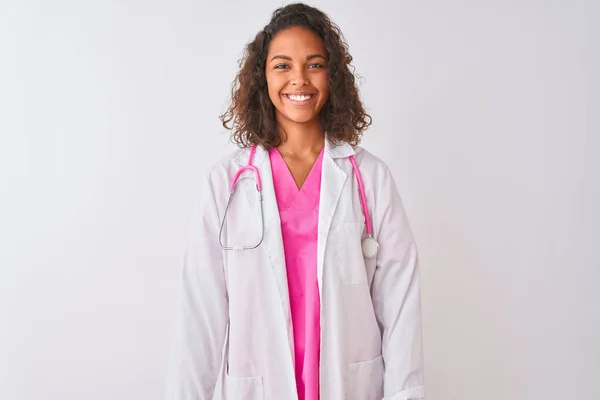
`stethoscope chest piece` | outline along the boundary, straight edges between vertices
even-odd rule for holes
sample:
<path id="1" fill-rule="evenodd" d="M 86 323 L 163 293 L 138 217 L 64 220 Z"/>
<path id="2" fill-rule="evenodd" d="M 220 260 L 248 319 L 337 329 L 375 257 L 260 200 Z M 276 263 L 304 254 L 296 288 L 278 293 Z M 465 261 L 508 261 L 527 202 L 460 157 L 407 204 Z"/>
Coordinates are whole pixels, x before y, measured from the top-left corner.
<path id="1" fill-rule="evenodd" d="M 379 250 L 379 245 L 375 239 L 371 236 L 368 236 L 362 240 L 362 250 L 364 257 L 370 259 L 374 258 L 377 254 Z"/>

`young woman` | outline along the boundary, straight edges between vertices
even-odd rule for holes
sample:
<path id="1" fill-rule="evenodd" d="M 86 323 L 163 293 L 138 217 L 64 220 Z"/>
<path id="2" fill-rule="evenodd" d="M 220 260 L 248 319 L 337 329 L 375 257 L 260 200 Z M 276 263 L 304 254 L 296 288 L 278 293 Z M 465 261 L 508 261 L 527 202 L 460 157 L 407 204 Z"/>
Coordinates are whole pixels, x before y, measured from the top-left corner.
<path id="1" fill-rule="evenodd" d="M 350 64 L 352 59 L 338 27 L 321 11 L 299 3 L 277 9 L 268 25 L 248 44 L 242 66 L 236 78 L 230 107 L 221 119 L 241 149 L 217 163 L 205 177 L 204 195 L 193 217 L 184 265 L 182 321 L 168 399 L 177 400 L 225 399 L 230 400 L 337 400 L 424 399 L 419 280 L 417 250 L 392 175 L 384 162 L 356 145 L 371 121 L 361 103 Z"/>

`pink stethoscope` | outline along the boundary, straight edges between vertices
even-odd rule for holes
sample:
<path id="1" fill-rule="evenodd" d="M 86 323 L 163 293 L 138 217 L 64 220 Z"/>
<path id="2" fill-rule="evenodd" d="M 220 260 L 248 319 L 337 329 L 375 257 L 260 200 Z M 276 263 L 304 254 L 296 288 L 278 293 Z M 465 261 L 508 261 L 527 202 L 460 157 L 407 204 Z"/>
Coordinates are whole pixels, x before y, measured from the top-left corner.
<path id="1" fill-rule="evenodd" d="M 262 199 L 262 185 L 259 171 L 252 163 L 257 147 L 253 146 L 250 152 L 248 164 L 240 168 L 235 175 L 232 182 L 227 200 L 225 211 L 222 219 L 219 234 L 219 244 L 223 250 L 228 250 L 239 251 L 256 249 L 262 243 L 264 236 L 264 219 Z M 228 210 L 237 183 L 243 179 L 253 179 L 248 176 L 240 178 L 240 175 L 247 170 L 252 171 L 255 178 L 257 192 L 260 205 L 261 231 L 261 236 L 259 241 L 256 245 L 250 246 L 227 246 L 222 243 L 222 234 L 225 223 Z M 362 241 L 361 246 L 364 257 L 371 259 L 376 256 L 379 250 L 379 245 L 373 236 L 373 231 L 370 218 L 368 211 L 364 186 L 361 175 L 355 159 L 352 155 L 349 158 L 356 176 L 362 208 L 363 215 L 365 219 L 365 223 L 367 236 Z"/>

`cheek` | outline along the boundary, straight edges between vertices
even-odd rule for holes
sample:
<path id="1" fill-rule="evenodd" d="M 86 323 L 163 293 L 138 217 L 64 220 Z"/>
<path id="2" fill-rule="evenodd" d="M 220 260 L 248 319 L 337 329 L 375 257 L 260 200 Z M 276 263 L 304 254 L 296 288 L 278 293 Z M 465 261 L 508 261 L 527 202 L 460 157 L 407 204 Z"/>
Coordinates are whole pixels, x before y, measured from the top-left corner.
<path id="1" fill-rule="evenodd" d="M 270 98 L 273 103 L 280 102 L 280 97 L 279 99 L 280 92 L 282 88 L 281 79 L 279 79 L 275 76 L 271 76 L 267 75 L 266 78 L 267 78 L 267 82 L 268 92 Z"/>
<path id="2" fill-rule="evenodd" d="M 322 76 L 318 77 L 313 83 L 315 86 L 319 91 L 322 96 L 327 97 L 329 93 L 329 83 L 327 74 Z"/>
<path id="3" fill-rule="evenodd" d="M 268 87 L 268 94 L 270 99 L 272 103 L 276 103 L 278 100 L 278 96 L 277 91 L 274 90 L 270 84 Z"/>

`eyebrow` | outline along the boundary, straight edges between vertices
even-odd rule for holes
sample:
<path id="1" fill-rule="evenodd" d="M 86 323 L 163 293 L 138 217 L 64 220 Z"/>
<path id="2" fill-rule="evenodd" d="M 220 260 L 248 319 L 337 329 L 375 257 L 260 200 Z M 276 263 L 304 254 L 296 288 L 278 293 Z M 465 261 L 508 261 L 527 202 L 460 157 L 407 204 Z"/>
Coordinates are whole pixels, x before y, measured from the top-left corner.
<path id="1" fill-rule="evenodd" d="M 271 62 L 276 59 L 281 59 L 289 61 L 292 61 L 292 58 L 288 56 L 282 55 L 275 55 L 271 60 Z M 306 57 L 306 61 L 308 61 L 317 58 L 321 58 L 325 60 L 327 58 L 320 54 L 314 54 Z"/>

